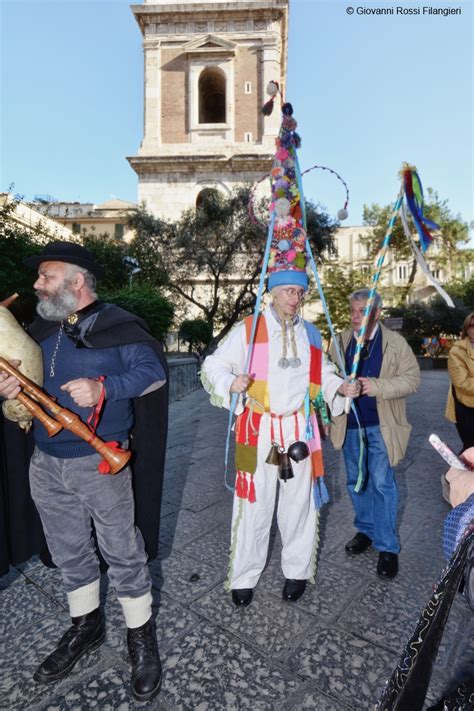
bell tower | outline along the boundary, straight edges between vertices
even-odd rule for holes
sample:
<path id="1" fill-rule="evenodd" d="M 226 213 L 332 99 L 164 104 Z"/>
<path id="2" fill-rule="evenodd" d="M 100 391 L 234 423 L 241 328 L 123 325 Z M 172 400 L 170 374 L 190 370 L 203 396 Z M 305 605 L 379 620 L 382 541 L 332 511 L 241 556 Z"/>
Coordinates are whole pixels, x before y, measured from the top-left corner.
<path id="1" fill-rule="evenodd" d="M 286 73 L 289 0 L 146 0 L 143 4 L 131 5 L 144 39 L 144 135 L 137 155 L 128 158 L 139 179 L 139 202 L 145 201 L 149 210 L 158 216 L 177 219 L 185 208 L 196 205 L 203 190 L 213 189 L 228 193 L 237 185 L 256 181 L 270 169 L 274 151 L 274 140 L 279 130 L 280 116 L 276 106 L 271 117 L 263 117 L 260 108 L 267 101 L 266 86 L 271 79 L 279 81 L 283 91 Z"/>

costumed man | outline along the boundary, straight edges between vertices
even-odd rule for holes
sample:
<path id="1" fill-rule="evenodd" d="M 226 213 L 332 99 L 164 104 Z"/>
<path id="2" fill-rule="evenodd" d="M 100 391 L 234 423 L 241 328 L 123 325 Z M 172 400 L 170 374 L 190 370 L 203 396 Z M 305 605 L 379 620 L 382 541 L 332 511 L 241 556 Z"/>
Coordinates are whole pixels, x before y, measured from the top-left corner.
<path id="1" fill-rule="evenodd" d="M 93 522 L 99 550 L 108 565 L 108 575 L 122 608 L 127 628 L 127 642 L 132 664 L 132 692 L 138 700 L 149 700 L 160 690 L 161 669 L 152 610 L 151 581 L 142 533 L 135 524 L 135 505 L 130 466 L 113 475 L 99 473 L 100 455 L 86 442 L 65 428 L 50 440 L 44 426 L 35 419 L 33 433 L 36 446 L 30 462 L 30 484 L 32 496 L 40 515 L 47 543 L 54 563 L 60 568 L 67 597 L 72 623 L 54 651 L 40 665 L 34 675 L 35 681 L 46 682 L 59 679 L 66 675 L 83 655 L 98 647 L 105 639 L 105 625 L 99 602 L 100 565 L 92 533 Z M 89 251 L 80 245 L 64 242 L 54 242 L 45 246 L 42 254 L 25 259 L 26 266 L 38 268 L 38 277 L 34 285 L 39 301 L 37 307 L 39 317 L 30 327 L 30 333 L 41 345 L 44 369 L 44 388 L 57 402 L 89 422 L 103 440 L 127 445 L 130 439 L 134 450 L 134 402 L 143 401 L 144 409 L 135 408 L 135 418 L 139 420 L 151 414 L 153 408 L 150 399 L 166 386 L 166 367 L 160 345 L 152 337 L 141 319 L 113 305 L 99 302 L 95 290 L 96 278 L 103 274 Z M 0 372 L 0 397 L 15 399 L 20 390 L 16 377 Z M 158 504 L 162 492 L 150 484 L 148 495 Z M 158 531 L 156 527 L 153 546 L 156 552 Z M 146 431 L 138 434 L 138 438 L 149 435 Z M 137 463 L 144 453 L 137 451 Z"/>
<path id="2" fill-rule="evenodd" d="M 301 220 L 300 194 L 295 179 L 294 149 L 299 143 L 290 104 L 284 104 L 282 126 L 272 171 L 272 214 L 269 233 L 271 245 L 268 267 L 268 286 L 273 302 L 258 316 L 254 342 L 251 343 L 254 319 L 250 316 L 235 327 L 214 353 L 205 359 L 202 369 L 202 381 L 214 405 L 229 408 L 238 395 L 236 410 L 236 482 L 233 508 L 231 551 L 226 589 L 231 591 L 234 605 L 246 606 L 251 603 L 254 589 L 266 564 L 270 532 L 278 483 L 279 493 L 277 520 L 283 544 L 281 561 L 284 578 L 283 600 L 296 601 L 303 595 L 308 580 L 313 580 L 315 572 L 318 516 L 320 505 L 327 500 L 320 437 L 315 408 L 324 399 L 336 414 L 343 411 L 344 395 L 356 394 L 357 386 L 341 380 L 323 354 L 320 333 L 314 325 L 302 319 L 298 313 L 308 286 L 306 236 Z"/>
<path id="3" fill-rule="evenodd" d="M 347 478 L 347 486 L 355 513 L 354 523 L 357 533 L 344 547 L 349 555 L 358 555 L 372 545 L 379 551 L 377 573 L 386 579 L 397 576 L 400 546 L 397 534 L 397 488 L 393 468 L 405 455 L 411 429 L 406 417 L 405 398 L 417 390 L 420 383 L 419 367 L 411 348 L 403 337 L 379 323 L 383 301 L 376 293 L 367 329 L 368 339 L 362 350 L 357 381 L 360 385 L 360 395 L 354 402 L 357 414 L 351 409 L 349 415 L 332 413 L 331 440 L 336 449 L 343 449 Z M 345 356 L 346 371 L 350 373 L 370 289 L 360 289 L 349 296 L 352 328 L 338 335 L 340 350 Z M 362 435 L 364 446 L 363 458 L 360 463 L 360 439 Z M 363 474 L 363 485 L 356 491 L 359 474 Z M 336 351 L 333 343 L 330 353 L 335 361 Z"/>

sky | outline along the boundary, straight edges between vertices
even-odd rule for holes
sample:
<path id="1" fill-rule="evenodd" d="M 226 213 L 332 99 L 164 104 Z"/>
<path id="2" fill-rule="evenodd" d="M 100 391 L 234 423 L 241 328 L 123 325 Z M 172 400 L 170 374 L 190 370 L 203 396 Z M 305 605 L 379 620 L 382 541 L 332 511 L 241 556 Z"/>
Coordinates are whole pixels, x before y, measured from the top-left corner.
<path id="1" fill-rule="evenodd" d="M 299 160 L 303 170 L 315 164 L 328 166 L 340 173 L 350 189 L 349 218 L 345 224 L 362 224 L 363 204 L 393 204 L 398 192 L 398 172 L 404 160 L 416 165 L 425 189 L 431 185 L 467 223 L 473 221 L 473 3 L 449 0 L 371 1 L 357 4 L 351 0 L 290 0 L 288 71 L 286 99 L 292 102 L 302 141 Z M 0 0 L 1 59 L 0 191 L 14 185 L 13 191 L 29 200 L 40 194 L 59 200 L 101 203 L 113 197 L 138 202 L 138 179 L 125 157 L 137 154 L 143 131 L 143 60 L 142 37 L 127 0 Z M 334 217 L 344 201 L 344 188 L 330 173 L 317 170 L 305 176 L 305 197 L 321 204 Z M 430 8 L 460 9 L 461 14 L 441 15 L 428 14 Z M 398 7 L 405 14 L 381 15 L 370 11 Z M 420 14 L 405 13 L 420 8 Z"/>

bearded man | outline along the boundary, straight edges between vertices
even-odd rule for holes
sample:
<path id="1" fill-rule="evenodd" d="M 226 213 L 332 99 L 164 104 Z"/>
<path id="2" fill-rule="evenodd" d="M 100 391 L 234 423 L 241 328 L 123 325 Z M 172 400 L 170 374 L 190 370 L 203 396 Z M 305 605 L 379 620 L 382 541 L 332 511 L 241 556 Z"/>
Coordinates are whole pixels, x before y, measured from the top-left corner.
<path id="1" fill-rule="evenodd" d="M 100 455 L 86 442 L 67 429 L 50 438 L 42 424 L 35 420 L 33 433 L 35 445 L 29 471 L 31 492 L 39 513 L 52 559 L 61 571 L 72 623 L 53 652 L 39 666 L 34 675 L 36 682 L 56 681 L 69 673 L 79 659 L 102 644 L 105 637 L 105 625 L 99 602 L 100 565 L 92 532 L 93 521 L 99 549 L 108 566 L 108 575 L 122 608 L 128 630 L 127 641 L 132 663 L 132 692 L 139 701 L 149 700 L 160 690 L 161 669 L 152 610 L 151 582 L 143 537 L 135 522 L 135 506 L 131 470 L 128 466 L 114 476 L 98 473 Z M 141 319 L 113 305 L 99 303 L 95 289 L 96 279 L 102 272 L 89 251 L 81 246 L 65 242 L 47 244 L 41 255 L 25 259 L 26 266 L 38 268 L 38 277 L 34 285 L 39 300 L 37 310 L 39 317 L 31 326 L 30 333 L 40 344 L 43 356 L 45 389 L 62 406 L 76 413 L 84 420 L 99 420 L 95 433 L 104 440 L 127 446 L 137 411 L 132 404 L 160 391 L 166 383 L 166 366 L 159 346 Z M 15 399 L 20 390 L 18 380 L 1 372 L 0 377 L 0 397 Z"/>

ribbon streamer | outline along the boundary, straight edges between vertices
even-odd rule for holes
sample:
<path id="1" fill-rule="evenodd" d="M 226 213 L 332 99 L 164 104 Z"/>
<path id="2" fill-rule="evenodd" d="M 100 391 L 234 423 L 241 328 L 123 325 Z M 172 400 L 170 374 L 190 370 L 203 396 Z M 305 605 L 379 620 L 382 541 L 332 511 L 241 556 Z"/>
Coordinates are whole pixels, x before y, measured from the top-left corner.
<path id="1" fill-rule="evenodd" d="M 456 307 L 452 299 L 449 295 L 443 288 L 431 272 L 423 256 L 415 242 L 410 232 L 405 208 L 403 204 L 400 209 L 400 216 L 404 231 L 412 249 L 417 262 L 420 267 L 430 282 L 451 309 Z"/>

